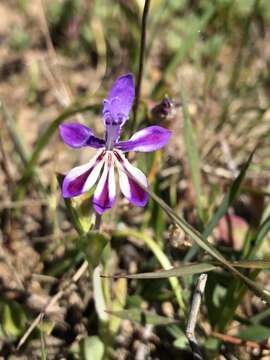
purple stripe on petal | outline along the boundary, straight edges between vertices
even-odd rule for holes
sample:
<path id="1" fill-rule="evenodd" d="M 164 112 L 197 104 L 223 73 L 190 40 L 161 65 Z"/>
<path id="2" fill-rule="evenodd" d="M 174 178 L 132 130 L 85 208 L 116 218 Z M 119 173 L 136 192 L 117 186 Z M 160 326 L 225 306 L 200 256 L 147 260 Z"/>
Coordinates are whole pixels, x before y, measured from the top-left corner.
<path id="1" fill-rule="evenodd" d="M 104 184 L 103 185 L 103 189 L 99 197 L 100 198 L 95 198 L 93 201 L 93 205 L 95 209 L 96 212 L 101 215 L 107 210 L 110 208 L 112 207 L 110 206 L 108 198 L 109 200 L 108 193 L 109 193 L 108 188 L 108 177 L 107 177 Z"/>
<path id="2" fill-rule="evenodd" d="M 116 190 L 113 159 L 111 153 L 107 153 L 107 159 L 105 160 L 105 164 L 103 172 L 96 189 L 94 195 L 93 201 L 93 205 L 97 213 L 101 215 L 103 214 L 103 212 L 111 208 L 115 202 L 116 196 Z"/>
<path id="3" fill-rule="evenodd" d="M 132 151 L 151 152 L 159 149 L 166 145 L 170 138 L 173 133 L 169 130 L 159 126 L 151 126 L 143 129 L 137 132 L 127 141 L 122 141 L 118 142 L 116 146 L 124 152 L 128 151 Z"/>
<path id="4" fill-rule="evenodd" d="M 70 123 L 66 124 L 61 124 L 59 127 L 60 135 L 62 139 L 65 143 L 71 147 L 76 148 L 78 148 L 86 145 L 87 140 L 93 135 L 93 133 L 91 129 L 81 124 L 77 123 Z"/>
<path id="5" fill-rule="evenodd" d="M 148 201 L 148 194 L 133 180 L 129 177 L 128 178 L 130 190 L 131 195 L 129 199 L 130 202 L 137 206 L 141 206 L 142 207 L 146 205 Z"/>
<path id="6" fill-rule="evenodd" d="M 122 194 L 132 203 L 137 206 L 145 206 L 148 201 L 148 195 L 132 177 L 136 179 L 140 183 L 146 187 L 148 186 L 147 180 L 144 174 L 140 170 L 129 163 L 127 159 L 121 154 L 117 151 L 115 151 L 117 168 L 118 168 L 119 178 L 119 183 Z M 130 173 L 133 176 L 129 176 Z"/>
<path id="7" fill-rule="evenodd" d="M 62 190 L 63 196 L 65 198 L 70 197 L 74 197 L 82 194 L 84 185 L 92 170 L 92 168 L 89 169 L 89 170 L 70 181 L 69 181 L 68 177 L 65 177 Z"/>

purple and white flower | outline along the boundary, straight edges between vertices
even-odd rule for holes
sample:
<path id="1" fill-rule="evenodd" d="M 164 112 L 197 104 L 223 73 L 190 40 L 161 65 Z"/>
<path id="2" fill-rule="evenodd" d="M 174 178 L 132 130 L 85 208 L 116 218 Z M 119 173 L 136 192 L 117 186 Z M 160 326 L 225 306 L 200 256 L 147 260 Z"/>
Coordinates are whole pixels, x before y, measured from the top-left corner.
<path id="1" fill-rule="evenodd" d="M 82 194 L 88 191 L 97 183 L 93 198 L 93 205 L 97 213 L 101 214 L 112 207 L 116 198 L 115 168 L 117 169 L 119 180 L 120 189 L 122 193 L 129 201 L 137 206 L 145 206 L 148 200 L 148 195 L 137 183 L 133 178 L 146 187 L 148 186 L 146 176 L 137 168 L 132 165 L 125 157 L 124 153 L 129 151 L 150 152 L 157 150 L 166 145 L 171 136 L 171 131 L 159 126 L 149 126 L 137 132 L 127 141 L 119 141 L 122 126 L 127 121 L 134 100 L 135 94 L 134 80 L 132 74 L 127 74 L 120 77 L 115 81 L 103 106 L 103 116 L 105 127 L 105 139 L 101 139 L 96 137 L 91 129 L 78 123 L 73 123 L 63 124 L 59 126 L 60 136 L 66 144 L 73 148 L 79 148 L 87 146 L 97 149 L 97 153 L 88 163 L 74 168 L 65 176 L 62 187 L 62 194 L 64 198 L 74 197 Z"/>

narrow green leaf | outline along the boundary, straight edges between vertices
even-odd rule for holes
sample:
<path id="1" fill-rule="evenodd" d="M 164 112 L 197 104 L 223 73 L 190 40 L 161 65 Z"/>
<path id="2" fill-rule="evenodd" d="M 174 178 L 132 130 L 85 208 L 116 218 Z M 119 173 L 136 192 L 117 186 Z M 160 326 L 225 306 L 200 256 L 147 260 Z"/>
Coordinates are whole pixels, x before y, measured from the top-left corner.
<path id="1" fill-rule="evenodd" d="M 238 337 L 244 340 L 248 341 L 252 341 L 261 342 L 268 339 L 270 336 L 270 331 L 269 327 L 268 327 L 258 324 L 254 325 L 251 325 L 247 327 L 239 332 Z"/>
<path id="2" fill-rule="evenodd" d="M 229 189 L 228 193 L 224 197 L 220 205 L 216 211 L 212 218 L 206 226 L 202 236 L 205 238 L 207 238 L 218 224 L 220 220 L 227 212 L 229 208 L 232 204 L 236 198 L 239 192 L 247 171 L 251 163 L 254 154 L 256 150 L 256 147 L 250 155 L 247 161 L 244 165 L 239 174 L 234 181 Z M 191 261 L 197 252 L 199 247 L 194 245 L 190 250 L 185 257 L 184 261 Z"/>
<path id="3" fill-rule="evenodd" d="M 93 295 L 95 304 L 95 308 L 99 318 L 101 322 L 106 323 L 108 320 L 108 315 L 106 309 L 107 308 L 103 289 L 101 279 L 102 266 L 100 265 L 99 265 L 94 269 L 93 274 Z"/>
<path id="4" fill-rule="evenodd" d="M 240 303 L 246 292 L 246 286 L 240 283 L 238 279 L 231 282 L 224 300 L 224 304 L 221 308 L 221 314 L 218 325 L 219 331 L 224 331 L 227 325 L 233 318 L 237 307 Z M 262 222 L 253 240 L 254 245 L 251 250 L 247 256 L 248 260 L 244 260 L 245 262 L 250 261 L 249 259 L 254 256 L 255 256 L 262 243 L 266 236 L 269 230 L 270 220 L 269 222 L 270 217 L 269 214 L 270 206 L 267 206 L 264 211 L 263 218 Z M 255 269 L 250 275 L 250 276 L 254 282 L 259 273 L 262 267 L 258 267 L 256 271 Z"/>
<path id="5" fill-rule="evenodd" d="M 40 331 L 41 348 L 41 360 L 47 360 L 47 355 L 48 353 L 46 345 L 46 340 L 44 332 L 41 330 Z"/>
<path id="6" fill-rule="evenodd" d="M 219 222 L 222 217 L 226 214 L 229 208 L 230 207 L 237 196 L 239 192 L 242 183 L 245 177 L 247 169 L 249 168 L 251 162 L 256 149 L 254 149 L 254 150 L 250 155 L 247 161 L 244 165 L 239 174 L 234 181 L 228 192 L 223 199 L 222 203 L 221 204 L 218 208 L 211 220 L 206 226 L 203 235 L 206 238 L 210 235 Z"/>
<path id="7" fill-rule="evenodd" d="M 217 269 L 218 267 L 214 265 L 205 263 L 200 263 L 202 264 L 183 265 L 182 267 L 177 268 L 173 268 L 169 270 L 160 270 L 156 272 L 141 273 L 137 274 L 128 275 L 122 274 L 124 275 L 119 275 L 113 276 L 117 278 L 140 279 L 156 279 L 174 277 L 179 277 L 191 275 L 208 272 Z"/>
<path id="8" fill-rule="evenodd" d="M 268 307 L 264 309 L 260 311 L 260 312 L 253 316 L 249 318 L 249 322 L 253 324 L 255 324 L 262 323 L 264 319 L 265 319 L 269 318 L 270 314 L 270 308 Z"/>
<path id="9" fill-rule="evenodd" d="M 179 321 L 158 315 L 152 312 L 147 311 L 143 311 L 139 309 L 125 309 L 127 310 L 115 311 L 109 311 L 107 312 L 111 315 L 116 316 L 122 319 L 126 319 L 140 324 L 143 325 L 149 324 L 156 325 L 167 325 L 175 323 Z"/>
<path id="10" fill-rule="evenodd" d="M 263 222 L 260 226 L 258 230 L 255 238 L 253 244 L 254 244 L 252 248 L 248 257 L 250 258 L 256 255 L 257 252 L 266 236 L 270 230 L 270 214 Z"/>
<path id="11" fill-rule="evenodd" d="M 113 286 L 112 293 L 116 295 L 112 302 L 110 307 L 112 311 L 121 311 L 125 307 L 128 293 L 127 279 L 117 279 L 119 280 L 113 282 Z M 109 320 L 109 327 L 111 334 L 112 334 L 116 335 L 118 332 L 121 325 L 121 319 L 116 317 L 111 317 Z"/>
<path id="12" fill-rule="evenodd" d="M 187 106 L 185 96 L 182 90 L 181 97 L 183 109 L 184 121 L 184 137 L 187 154 L 188 161 L 191 174 L 192 183 L 194 188 L 196 200 L 196 205 L 201 218 L 201 205 L 200 207 L 201 199 L 200 173 L 199 156 L 197 146 L 191 121 L 189 112 Z"/>
<path id="13" fill-rule="evenodd" d="M 14 145 L 16 152 L 19 156 L 21 160 L 24 165 L 27 164 L 29 157 L 29 151 L 25 143 L 21 140 L 23 140 L 21 135 L 18 130 L 16 123 L 8 109 L 5 104 L 3 100 L 0 97 L 0 110 L 3 114 L 4 115 L 5 123 L 8 129 Z"/>
<path id="14" fill-rule="evenodd" d="M 144 233 L 131 229 L 127 229 L 125 230 L 118 231 L 113 235 L 120 236 L 130 236 L 134 237 L 143 241 L 153 253 L 161 265 L 165 270 L 172 268 L 172 266 L 168 258 L 157 243 L 150 237 Z M 183 298 L 181 285 L 176 277 L 170 277 L 169 281 L 173 290 L 178 303 L 181 309 L 186 310 L 186 307 Z"/>
<path id="15" fill-rule="evenodd" d="M 113 278 L 143 279 L 155 279 L 175 277 L 179 277 L 192 275 L 209 272 L 220 268 L 220 263 L 216 262 L 211 262 L 207 263 L 202 263 L 186 264 L 180 267 L 174 268 L 167 270 L 159 270 L 155 272 L 142 273 L 134 274 L 122 274 L 114 275 Z M 238 268 L 253 269 L 270 269 L 270 261 L 262 260 L 244 260 L 242 261 L 238 261 L 230 262 L 231 266 Z"/>
<path id="16" fill-rule="evenodd" d="M 153 198 L 162 208 L 179 227 L 198 245 L 210 255 L 215 259 L 219 261 L 222 265 L 222 266 L 241 279 L 256 295 L 270 304 L 270 293 L 266 290 L 262 288 L 256 283 L 244 275 L 232 266 L 230 262 L 210 243 L 196 230 L 190 225 L 182 218 L 176 214 L 174 210 L 172 209 L 160 198 L 148 188 L 143 185 L 144 184 L 139 183 L 137 179 L 133 177 L 131 173 L 127 173 L 131 178 Z"/>
<path id="17" fill-rule="evenodd" d="M 264 260 L 239 260 L 241 261 L 236 261 L 232 262 L 232 264 L 234 267 L 250 269 L 270 269 L 270 261 Z"/>

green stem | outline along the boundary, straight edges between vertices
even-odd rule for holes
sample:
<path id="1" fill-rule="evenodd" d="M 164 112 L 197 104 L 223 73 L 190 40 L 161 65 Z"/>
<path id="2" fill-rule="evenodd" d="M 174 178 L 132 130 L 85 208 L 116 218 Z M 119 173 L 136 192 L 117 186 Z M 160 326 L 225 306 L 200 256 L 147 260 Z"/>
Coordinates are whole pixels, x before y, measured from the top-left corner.
<path id="1" fill-rule="evenodd" d="M 150 0 L 145 0 L 145 1 L 142 18 L 142 27 L 140 43 L 139 67 L 138 72 L 136 86 L 136 92 L 135 99 L 133 116 L 133 120 L 131 124 L 131 132 L 132 134 L 136 126 L 137 120 L 138 107 L 140 99 L 141 87 L 143 73 L 144 63 L 144 59 L 146 40 L 146 30 L 147 18 L 149 10 L 150 4 Z"/>

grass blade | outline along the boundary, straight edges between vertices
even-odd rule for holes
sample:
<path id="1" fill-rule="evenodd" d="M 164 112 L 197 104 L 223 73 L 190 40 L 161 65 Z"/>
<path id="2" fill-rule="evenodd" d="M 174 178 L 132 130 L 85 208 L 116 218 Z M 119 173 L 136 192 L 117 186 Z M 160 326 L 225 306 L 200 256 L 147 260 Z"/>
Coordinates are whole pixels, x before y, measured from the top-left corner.
<path id="1" fill-rule="evenodd" d="M 139 309 L 124 309 L 126 310 L 116 311 L 106 311 L 111 315 L 116 316 L 122 319 L 125 319 L 138 323 L 142 325 L 151 324 L 156 326 L 159 325 L 167 325 L 175 323 L 179 321 L 158 315 L 152 312 L 147 311 L 143 311 Z"/>
<path id="2" fill-rule="evenodd" d="M 181 97 L 183 109 L 184 121 L 184 138 L 187 154 L 188 161 L 191 174 L 192 183 L 194 188 L 197 208 L 200 217 L 202 217 L 201 211 L 200 200 L 201 196 L 200 175 L 199 157 L 198 152 L 197 146 L 191 121 L 189 112 L 187 106 L 185 96 L 182 90 Z"/>
<path id="3" fill-rule="evenodd" d="M 241 261 L 236 261 L 232 262 L 232 264 L 234 267 L 250 269 L 270 269 L 270 261 L 266 260 L 239 260 Z"/>
<path id="4" fill-rule="evenodd" d="M 167 270 L 159 270 L 155 272 L 151 272 L 134 274 L 124 274 L 114 275 L 113 278 L 141 279 L 157 279 L 175 277 L 179 277 L 192 275 L 209 272 L 215 270 L 217 270 L 220 266 L 220 264 L 216 262 L 211 262 L 207 263 L 199 263 L 187 264 L 180 267 L 174 268 Z M 231 262 L 231 265 L 237 268 L 254 269 L 270 269 L 270 261 L 264 260 L 244 260 L 242 261 L 237 261 Z"/>
<path id="5" fill-rule="evenodd" d="M 19 133 L 14 120 L 12 116 L 2 99 L 0 99 L 0 110 L 3 114 L 4 115 L 5 123 L 7 127 L 15 147 L 16 152 L 19 156 L 21 160 L 24 165 L 27 164 L 29 158 L 29 154 L 28 149 L 27 149 L 25 144 L 22 142 L 22 138 Z"/>
<path id="6" fill-rule="evenodd" d="M 174 210 L 169 207 L 164 201 L 149 189 L 142 184 L 138 182 L 138 180 L 132 176 L 132 174 L 128 173 L 129 177 L 130 177 L 142 188 L 151 196 L 153 200 L 157 202 L 173 221 L 176 224 L 199 246 L 220 263 L 223 267 L 242 280 L 256 295 L 270 304 L 270 292 L 262 288 L 257 284 L 253 281 L 234 268 L 228 260 L 210 243 L 196 230 L 190 225 L 182 218 L 176 214 Z"/>
<path id="7" fill-rule="evenodd" d="M 217 269 L 218 267 L 214 265 L 206 263 L 203 263 L 199 264 L 183 265 L 182 267 L 169 269 L 170 270 L 160 270 L 156 272 L 141 273 L 137 274 L 128 275 L 122 274 L 114 276 L 114 278 L 118 278 L 139 279 L 157 279 L 173 277 L 179 277 L 191 275 L 208 272 Z"/>
<path id="8" fill-rule="evenodd" d="M 237 196 L 239 192 L 242 183 L 245 177 L 247 169 L 248 169 L 252 160 L 254 154 L 256 150 L 256 147 L 253 152 L 250 155 L 247 161 L 244 165 L 242 169 L 230 188 L 228 192 L 225 196 L 221 204 L 215 214 L 207 225 L 203 234 L 206 238 L 211 234 L 213 230 L 217 225 L 222 217 L 226 214 L 229 208 L 232 204 L 234 200 Z"/>
<path id="9" fill-rule="evenodd" d="M 112 235 L 120 237 L 126 237 L 130 236 L 142 240 L 146 244 L 153 253 L 161 265 L 165 270 L 172 268 L 172 266 L 169 260 L 158 244 L 152 238 L 141 232 L 130 229 L 118 231 Z M 186 306 L 183 299 L 182 290 L 180 283 L 176 277 L 171 277 L 169 280 L 180 308 L 186 311 Z"/>
<path id="10" fill-rule="evenodd" d="M 247 171 L 251 163 L 254 154 L 256 150 L 256 147 L 250 155 L 247 161 L 244 165 L 241 171 L 232 184 L 228 192 L 224 197 L 220 205 L 212 218 L 206 226 L 202 236 L 205 238 L 207 238 L 218 224 L 220 220 L 227 212 L 239 193 L 242 183 L 245 177 Z M 192 260 L 199 248 L 198 246 L 193 246 L 187 254 L 184 260 L 187 262 Z"/>

